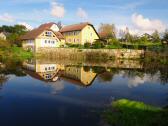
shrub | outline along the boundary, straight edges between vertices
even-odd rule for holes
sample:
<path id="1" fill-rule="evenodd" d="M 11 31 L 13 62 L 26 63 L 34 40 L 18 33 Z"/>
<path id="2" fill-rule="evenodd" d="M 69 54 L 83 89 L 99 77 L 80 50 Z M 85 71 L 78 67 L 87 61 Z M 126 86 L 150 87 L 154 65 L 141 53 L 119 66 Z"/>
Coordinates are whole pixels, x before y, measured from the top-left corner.
<path id="1" fill-rule="evenodd" d="M 91 47 L 91 43 L 87 42 L 84 44 L 84 48 L 90 48 Z"/>
<path id="2" fill-rule="evenodd" d="M 95 49 L 104 48 L 104 44 L 100 41 L 95 41 L 93 44 L 93 48 Z"/>

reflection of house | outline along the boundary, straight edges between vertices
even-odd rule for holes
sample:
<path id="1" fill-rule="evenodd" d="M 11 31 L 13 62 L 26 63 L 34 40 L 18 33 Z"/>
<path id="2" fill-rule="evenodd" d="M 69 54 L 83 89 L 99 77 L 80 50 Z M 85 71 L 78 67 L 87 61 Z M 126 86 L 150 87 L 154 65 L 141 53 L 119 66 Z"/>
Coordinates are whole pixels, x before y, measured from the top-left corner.
<path id="1" fill-rule="evenodd" d="M 74 67 L 65 67 L 65 70 L 63 71 L 62 76 L 68 78 L 70 82 L 70 78 L 73 83 L 75 79 L 76 81 L 77 82 L 81 83 L 86 86 L 87 86 L 91 84 L 95 78 L 96 77 L 96 73 L 95 73 L 90 70 L 86 72 L 87 71 L 84 71 L 83 67 L 78 67 L 72 66 Z"/>
<path id="2" fill-rule="evenodd" d="M 60 71 L 61 70 L 65 67 L 62 66 L 57 64 L 44 64 L 28 63 L 24 62 L 23 65 L 24 68 L 28 70 L 28 71 L 25 72 L 27 73 L 31 76 L 37 79 L 45 81 L 56 81 L 58 79 L 58 75 Z"/>
<path id="3" fill-rule="evenodd" d="M 86 86 L 90 85 L 92 83 L 96 76 L 96 73 L 95 73 L 90 70 L 86 72 L 87 71 L 84 71 L 83 67 L 74 67 L 76 66 L 71 67 L 67 67 L 62 65 L 56 64 L 42 64 L 33 62 L 29 63 L 25 62 L 24 61 L 23 66 L 26 69 L 25 72 L 34 78 L 38 79 L 39 80 L 45 81 L 49 81 L 53 82 L 57 80 L 58 78 L 62 78 L 63 79 L 71 82 L 75 84 Z"/>

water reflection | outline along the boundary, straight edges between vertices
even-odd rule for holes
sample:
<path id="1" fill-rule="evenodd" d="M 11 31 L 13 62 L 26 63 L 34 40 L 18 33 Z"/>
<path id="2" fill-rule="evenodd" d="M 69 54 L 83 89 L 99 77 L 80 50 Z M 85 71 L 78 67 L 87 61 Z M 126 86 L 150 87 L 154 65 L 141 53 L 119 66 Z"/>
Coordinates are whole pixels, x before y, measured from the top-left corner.
<path id="1" fill-rule="evenodd" d="M 0 64 L 0 109 L 0 114 L 1 120 L 7 124 L 9 122 L 16 125 L 23 124 L 21 125 L 27 124 L 31 125 L 33 124 L 28 122 L 37 122 L 37 125 L 48 125 L 49 122 L 55 125 L 93 125 L 99 124 L 100 118 L 92 110 L 96 111 L 109 105 L 114 100 L 126 98 L 127 99 L 139 101 L 143 101 L 144 103 L 162 107 L 168 105 L 168 66 L 166 65 L 155 62 L 144 62 L 137 60 L 124 60 L 102 61 L 82 61 L 59 59 L 31 59 L 23 62 L 19 61 L 9 60 L 2 61 Z M 9 115 L 13 114 L 12 121 L 8 121 Z"/>
<path id="2" fill-rule="evenodd" d="M 42 62 L 41 62 L 38 60 L 29 60 L 31 61 L 26 61 L 23 63 L 23 67 L 25 72 L 26 73 L 34 78 L 47 82 L 55 82 L 59 80 L 59 79 L 63 79 L 74 84 L 80 85 L 83 86 L 87 86 L 91 85 L 97 74 L 93 72 L 91 68 L 87 69 L 87 70 L 82 66 L 70 66 L 63 64 L 59 64 L 47 61 L 46 63 Z"/>

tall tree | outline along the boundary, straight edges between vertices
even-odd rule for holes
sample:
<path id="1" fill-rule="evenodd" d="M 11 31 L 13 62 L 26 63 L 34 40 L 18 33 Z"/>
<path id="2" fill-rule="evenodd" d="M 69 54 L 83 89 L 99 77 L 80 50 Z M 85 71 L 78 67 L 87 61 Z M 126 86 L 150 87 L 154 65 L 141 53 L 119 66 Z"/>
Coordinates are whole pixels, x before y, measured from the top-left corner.
<path id="1" fill-rule="evenodd" d="M 166 30 L 165 30 L 163 38 L 163 39 L 168 45 L 168 29 Z"/>
<path id="2" fill-rule="evenodd" d="M 155 31 L 152 35 L 152 41 L 155 42 L 161 42 L 159 33 L 156 29 Z"/>
<path id="3" fill-rule="evenodd" d="M 57 25 L 60 30 L 63 26 L 62 27 L 62 23 L 63 22 L 59 21 L 58 20 Z"/>
<path id="4" fill-rule="evenodd" d="M 102 23 L 99 28 L 98 31 L 100 35 L 100 37 L 105 38 L 116 38 L 116 29 L 114 24 L 104 24 Z"/>

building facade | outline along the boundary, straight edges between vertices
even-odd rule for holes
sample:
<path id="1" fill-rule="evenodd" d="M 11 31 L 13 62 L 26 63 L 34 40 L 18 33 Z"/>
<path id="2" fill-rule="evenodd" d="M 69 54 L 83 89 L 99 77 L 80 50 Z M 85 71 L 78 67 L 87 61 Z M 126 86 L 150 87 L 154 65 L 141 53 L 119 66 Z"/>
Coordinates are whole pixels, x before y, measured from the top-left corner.
<path id="1" fill-rule="evenodd" d="M 72 25 L 66 26 L 61 29 L 58 28 L 57 24 L 56 24 L 52 22 L 50 23 L 48 23 L 40 25 L 39 27 L 27 33 L 21 37 L 23 49 L 30 50 L 34 52 L 37 52 L 39 48 L 51 48 L 64 47 L 66 43 L 75 44 L 79 44 L 84 45 L 84 43 L 91 43 L 91 44 L 95 41 L 99 39 L 99 36 L 95 29 L 93 25 L 89 23 L 83 23 Z"/>
<path id="2" fill-rule="evenodd" d="M 79 24 L 71 25 L 63 27 L 60 31 L 63 35 L 65 39 L 66 44 L 67 43 L 74 44 L 79 44 L 84 45 L 84 43 L 91 43 L 91 44 L 100 38 L 99 37 L 99 36 L 93 25 L 89 23 L 81 23 Z"/>

